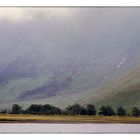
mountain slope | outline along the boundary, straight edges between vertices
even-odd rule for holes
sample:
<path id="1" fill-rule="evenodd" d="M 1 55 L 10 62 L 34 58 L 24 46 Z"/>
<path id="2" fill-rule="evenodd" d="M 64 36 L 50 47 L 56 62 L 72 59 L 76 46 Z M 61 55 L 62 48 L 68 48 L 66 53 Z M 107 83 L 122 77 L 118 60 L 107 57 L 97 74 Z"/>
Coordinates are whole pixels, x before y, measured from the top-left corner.
<path id="1" fill-rule="evenodd" d="M 140 101 L 139 103 L 140 97 L 140 67 L 136 67 L 138 68 L 133 69 L 128 72 L 121 75 L 117 78 L 115 79 L 110 81 L 103 86 L 95 90 L 94 89 L 90 90 L 82 91 L 78 93 L 69 94 L 65 95 L 59 95 L 52 97 L 42 99 L 38 99 L 26 101 L 24 101 L 10 102 L 1 104 L 1 107 L 8 107 L 8 108 L 12 106 L 12 104 L 17 103 L 23 106 L 23 107 L 27 107 L 31 104 L 44 104 L 48 103 L 63 108 L 71 104 L 78 103 L 82 105 L 85 105 L 89 103 L 96 105 L 96 107 L 100 107 L 102 105 L 110 105 L 114 108 L 121 106 L 125 107 L 128 110 L 135 106 L 139 107 L 140 105 Z"/>
<path id="2" fill-rule="evenodd" d="M 97 106 L 106 104 L 110 105 L 115 108 L 121 106 L 123 106 L 129 109 L 135 106 L 139 107 L 140 105 L 140 71 L 140 67 L 138 67 L 126 73 L 121 75 L 121 76 L 113 81 L 112 81 L 106 85 L 102 88 L 98 90 L 97 89 L 98 96 L 99 94 L 101 95 L 100 99 L 96 102 L 95 100 L 94 102 L 94 97 L 91 102 L 96 104 Z"/>

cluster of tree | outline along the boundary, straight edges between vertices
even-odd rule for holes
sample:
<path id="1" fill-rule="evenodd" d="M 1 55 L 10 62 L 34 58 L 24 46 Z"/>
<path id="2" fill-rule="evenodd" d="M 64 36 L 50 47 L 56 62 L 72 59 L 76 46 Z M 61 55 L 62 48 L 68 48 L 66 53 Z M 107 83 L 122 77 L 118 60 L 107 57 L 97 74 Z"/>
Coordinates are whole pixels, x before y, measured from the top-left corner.
<path id="1" fill-rule="evenodd" d="M 42 105 L 33 104 L 28 107 L 27 109 L 23 110 L 22 107 L 16 104 L 14 104 L 11 111 L 12 114 L 37 114 L 41 115 L 42 114 L 49 115 L 53 115 L 58 114 L 58 115 L 62 114 L 62 110 L 56 107 L 52 106 L 48 104 Z"/>
<path id="2" fill-rule="evenodd" d="M 132 111 L 132 116 L 136 116 L 136 117 L 140 116 L 140 110 L 136 107 L 134 107 Z"/>
<path id="3" fill-rule="evenodd" d="M 12 107 L 11 111 L 9 113 L 6 109 L 1 111 L 0 113 L 4 114 L 8 113 L 15 114 L 37 114 L 42 115 L 40 114 L 49 115 L 95 115 L 112 116 L 116 115 L 119 116 L 126 116 L 130 114 L 127 114 L 125 109 L 122 107 L 117 108 L 116 113 L 114 110 L 111 106 L 102 106 L 100 107 L 98 113 L 94 105 L 90 104 L 89 103 L 86 107 L 82 107 L 82 106 L 78 104 L 70 105 L 63 110 L 59 108 L 48 104 L 42 105 L 33 104 L 31 105 L 26 109 L 22 109 L 22 107 L 17 104 L 14 104 Z M 131 112 L 131 115 L 136 117 L 140 116 L 140 110 L 136 107 L 134 107 Z"/>
<path id="4" fill-rule="evenodd" d="M 88 104 L 86 108 L 83 107 L 78 104 L 76 104 L 71 106 L 70 105 L 65 109 L 65 113 L 69 115 L 96 115 L 96 111 L 97 112 L 95 108 L 96 107 L 91 104 Z"/>

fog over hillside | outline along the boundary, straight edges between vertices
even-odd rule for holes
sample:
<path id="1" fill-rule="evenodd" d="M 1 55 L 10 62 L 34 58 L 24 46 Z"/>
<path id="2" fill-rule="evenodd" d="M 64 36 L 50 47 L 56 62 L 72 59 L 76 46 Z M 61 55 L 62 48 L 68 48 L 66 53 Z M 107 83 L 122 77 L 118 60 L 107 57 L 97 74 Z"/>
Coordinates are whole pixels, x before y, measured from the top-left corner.
<path id="1" fill-rule="evenodd" d="M 136 67 L 139 67 L 140 61 L 140 54 L 139 56 L 140 48 L 140 30 L 139 26 L 140 22 L 140 8 L 64 8 L 47 8 L 0 8 L 0 102 L 2 103 L 24 101 L 29 101 L 44 99 L 49 99 L 54 97 L 66 95 L 70 98 L 69 96 L 82 93 L 83 97 L 88 90 L 95 90 L 100 88 L 126 73 L 132 70 Z M 94 91 L 92 94 L 96 94 Z"/>

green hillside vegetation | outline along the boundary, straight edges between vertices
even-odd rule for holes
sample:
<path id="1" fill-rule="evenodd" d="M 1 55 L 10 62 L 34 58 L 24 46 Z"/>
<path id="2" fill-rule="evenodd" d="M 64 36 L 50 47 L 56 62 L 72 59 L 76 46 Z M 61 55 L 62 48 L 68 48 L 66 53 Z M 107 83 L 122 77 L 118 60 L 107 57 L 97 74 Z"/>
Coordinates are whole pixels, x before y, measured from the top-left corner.
<path id="1" fill-rule="evenodd" d="M 107 85 L 97 91 L 98 92 L 101 94 L 102 94 L 103 97 L 101 97 L 102 99 L 96 102 L 96 105 L 100 105 L 105 103 L 110 105 L 115 108 L 122 105 L 128 109 L 131 109 L 133 105 L 134 106 L 140 106 L 140 73 L 140 68 L 135 68 L 137 69 L 132 70 L 126 74 L 120 76 L 118 79 L 111 82 Z M 94 99 L 93 102 L 94 104 Z"/>
<path id="2" fill-rule="evenodd" d="M 53 105 L 63 108 L 67 107 L 66 106 L 78 103 L 84 106 L 88 104 L 89 103 L 91 103 L 97 106 L 97 108 L 102 105 L 106 104 L 111 106 L 115 109 L 120 106 L 122 106 L 126 108 L 128 110 L 133 109 L 131 108 L 135 106 L 139 107 L 140 105 L 140 101 L 139 103 L 140 97 L 140 69 L 139 67 L 132 70 L 127 73 L 125 73 L 116 78 L 116 79 L 109 82 L 105 85 L 95 90 L 90 90 L 82 91 L 78 93 L 73 93 L 65 95 L 58 95 L 56 96 L 43 99 L 39 99 L 24 101 L 19 101 L 4 103 L 1 104 L 1 107 L 4 108 L 11 107 L 11 105 L 17 103 L 25 107 L 29 106 L 31 104 L 43 104 L 47 103 Z"/>

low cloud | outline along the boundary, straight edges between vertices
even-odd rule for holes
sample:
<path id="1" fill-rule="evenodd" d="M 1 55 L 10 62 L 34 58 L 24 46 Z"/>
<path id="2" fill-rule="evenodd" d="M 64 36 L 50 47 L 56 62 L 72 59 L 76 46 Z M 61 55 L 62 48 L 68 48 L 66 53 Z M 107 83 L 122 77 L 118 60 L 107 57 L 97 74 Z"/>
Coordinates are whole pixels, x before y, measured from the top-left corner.
<path id="1" fill-rule="evenodd" d="M 73 15 L 73 11 L 75 10 L 70 10 L 70 8 L 25 8 L 27 7 L 23 8 L 9 8 L 5 7 L 7 8 L 0 8 L 0 21 L 5 20 L 11 22 L 24 22 L 32 20 L 40 20 L 38 19 L 43 18 L 47 20 L 48 19 L 51 17 L 57 17 L 62 20 L 63 18 L 63 20 L 69 17 L 69 18 Z"/>

